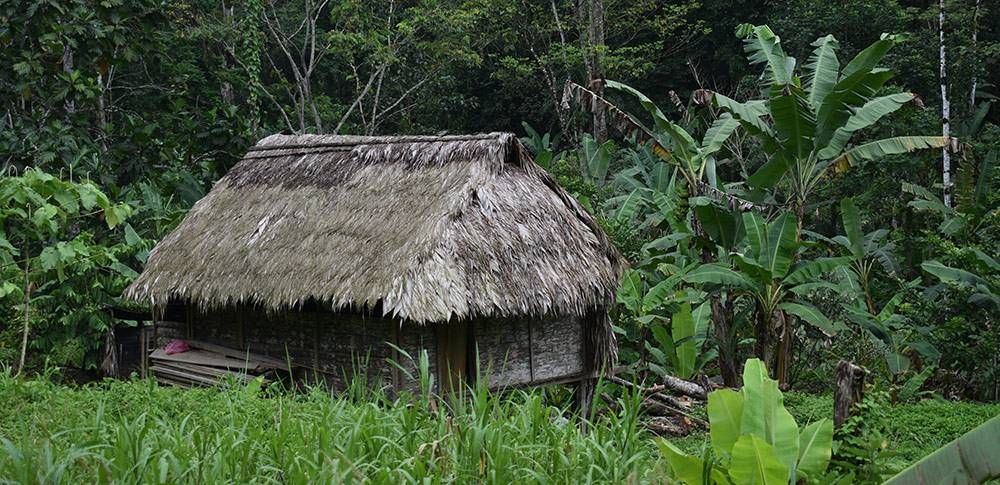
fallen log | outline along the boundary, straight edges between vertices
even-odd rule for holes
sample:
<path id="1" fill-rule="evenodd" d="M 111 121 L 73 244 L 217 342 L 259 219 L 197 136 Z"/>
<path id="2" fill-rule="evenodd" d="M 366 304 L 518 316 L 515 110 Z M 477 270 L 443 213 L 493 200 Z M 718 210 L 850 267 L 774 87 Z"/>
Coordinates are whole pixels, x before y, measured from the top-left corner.
<path id="1" fill-rule="evenodd" d="M 671 376 L 665 376 L 663 383 L 648 387 L 643 387 L 625 380 L 616 376 L 611 376 L 607 378 L 612 382 L 621 385 L 640 389 L 646 393 L 661 393 L 665 390 L 673 390 L 679 394 L 699 400 L 703 400 L 707 399 L 707 391 L 700 385 Z"/>
<path id="2" fill-rule="evenodd" d="M 662 384 L 668 388 L 681 394 L 700 400 L 706 400 L 708 393 L 705 388 L 698 384 L 675 377 L 666 374 L 662 379 Z"/>

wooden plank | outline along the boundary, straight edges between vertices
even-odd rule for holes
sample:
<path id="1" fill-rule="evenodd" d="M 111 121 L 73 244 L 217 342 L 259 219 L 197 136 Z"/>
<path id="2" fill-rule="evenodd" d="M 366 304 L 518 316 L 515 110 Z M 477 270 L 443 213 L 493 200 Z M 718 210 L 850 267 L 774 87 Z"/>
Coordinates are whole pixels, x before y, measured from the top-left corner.
<path id="1" fill-rule="evenodd" d="M 249 362 L 228 358 L 211 352 L 195 350 L 169 355 L 162 349 L 158 349 L 151 354 L 151 359 L 156 360 L 172 361 L 186 363 L 216 367 L 245 370 L 248 369 L 257 369 L 257 364 L 251 361 Z"/>
<path id="2" fill-rule="evenodd" d="M 230 371 L 222 369 L 205 366 L 166 361 L 156 361 L 155 365 L 165 368 L 168 368 L 183 372 L 188 372 L 206 377 L 216 377 L 233 376 L 245 381 L 255 378 L 254 374 Z"/>
<path id="3" fill-rule="evenodd" d="M 262 367 L 266 367 L 287 370 L 289 364 L 284 361 L 273 357 L 260 354 L 245 352 L 240 350 L 196 340 L 186 340 L 189 347 L 216 353 L 221 355 L 242 361 L 247 360 L 257 363 Z"/>
<path id="4" fill-rule="evenodd" d="M 551 317 L 543 319 L 534 320 L 529 324 L 530 329 L 532 382 L 539 383 L 556 379 L 581 375 L 586 371 L 584 330 L 583 322 L 577 317 Z"/>
<path id="5" fill-rule="evenodd" d="M 227 378 L 233 378 L 240 382 L 245 383 L 249 382 L 261 376 L 239 372 L 221 370 L 198 366 L 191 366 L 186 368 L 177 366 L 183 364 L 159 362 L 155 366 L 162 371 L 174 372 L 186 376 L 194 376 L 205 379 L 210 379 L 213 383 L 217 383 Z M 270 384 L 274 380 L 269 378 L 264 377 L 261 381 L 265 384 Z"/>
<path id="6" fill-rule="evenodd" d="M 193 384 L 186 382 L 169 378 L 165 376 L 153 376 L 157 383 L 162 384 L 169 385 L 175 387 L 186 388 L 184 389 L 195 387 Z"/>
<path id="7" fill-rule="evenodd" d="M 216 378 L 205 377 L 182 371 L 171 369 L 154 364 L 150 369 L 157 375 L 164 375 L 169 378 L 196 383 L 211 385 L 215 385 L 219 383 L 220 379 Z"/>

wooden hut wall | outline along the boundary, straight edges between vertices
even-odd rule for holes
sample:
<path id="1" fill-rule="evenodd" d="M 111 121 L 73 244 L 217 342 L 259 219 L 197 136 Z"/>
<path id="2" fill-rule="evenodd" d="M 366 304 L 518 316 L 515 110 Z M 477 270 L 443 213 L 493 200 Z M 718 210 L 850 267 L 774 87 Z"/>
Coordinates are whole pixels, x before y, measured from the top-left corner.
<path id="1" fill-rule="evenodd" d="M 426 349 L 430 357 L 430 372 L 436 373 L 436 353 L 433 326 L 405 325 L 386 319 L 322 311 L 308 311 L 268 313 L 261 310 L 241 308 L 194 314 L 188 336 L 171 333 L 174 338 L 188 338 L 250 351 L 283 359 L 290 358 L 293 363 L 304 368 L 306 378 L 321 377 L 334 389 L 344 389 L 356 372 L 362 372 L 371 386 L 386 385 L 417 390 L 418 382 L 406 382 L 405 375 L 389 363 L 390 358 L 417 376 L 417 363 L 410 361 L 386 343 L 393 343 L 417 359 L 422 349 Z"/>
<path id="2" fill-rule="evenodd" d="M 587 374 L 583 319 L 578 317 L 556 317 L 541 319 L 492 319 L 476 321 L 473 330 L 478 349 L 480 370 L 491 388 L 575 380 Z"/>
<path id="3" fill-rule="evenodd" d="M 390 364 L 389 359 L 399 363 L 413 376 L 418 376 L 418 361 L 422 349 L 428 352 L 430 372 L 437 383 L 441 382 L 439 355 L 438 325 L 420 325 L 361 315 L 318 311 L 268 313 L 261 310 L 242 308 L 203 313 L 189 312 L 190 322 L 157 322 L 157 345 L 161 347 L 173 338 L 190 338 L 284 359 L 288 357 L 296 364 L 305 368 L 306 377 L 316 377 L 312 371 L 318 371 L 333 389 L 344 389 L 356 369 L 364 371 L 370 385 L 387 384 L 396 389 L 418 390 L 419 382 L 407 380 L 405 374 Z M 533 319 L 484 319 L 470 322 L 472 343 L 468 348 L 468 365 L 473 372 L 477 350 L 481 372 L 491 388 L 572 381 L 589 375 L 584 319 L 579 317 L 550 317 Z M 407 359 L 386 343 L 392 343 L 407 352 L 413 359 Z"/>

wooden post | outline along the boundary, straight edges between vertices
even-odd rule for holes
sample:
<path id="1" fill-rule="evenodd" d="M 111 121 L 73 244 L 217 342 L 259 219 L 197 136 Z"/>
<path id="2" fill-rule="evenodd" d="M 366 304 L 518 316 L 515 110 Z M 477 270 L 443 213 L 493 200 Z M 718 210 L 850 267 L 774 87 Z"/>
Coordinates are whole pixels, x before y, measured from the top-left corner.
<path id="1" fill-rule="evenodd" d="M 575 393 L 576 407 L 579 414 L 579 424 L 581 431 L 587 432 L 587 421 L 590 417 L 590 411 L 594 396 L 597 379 L 587 376 L 577 381 L 575 388 Z"/>
<path id="2" fill-rule="evenodd" d="M 834 399 L 834 426 L 839 427 L 849 418 L 854 405 L 862 401 L 863 397 L 865 376 L 867 371 L 863 368 L 845 360 L 840 360 L 836 368 L 836 385 Z"/>
<path id="3" fill-rule="evenodd" d="M 436 326 L 438 358 L 439 387 L 442 397 L 449 398 L 461 391 L 463 386 L 468 382 L 467 370 L 468 364 L 467 358 L 469 349 L 468 340 L 469 340 L 468 323 L 464 321 L 449 322 Z"/>

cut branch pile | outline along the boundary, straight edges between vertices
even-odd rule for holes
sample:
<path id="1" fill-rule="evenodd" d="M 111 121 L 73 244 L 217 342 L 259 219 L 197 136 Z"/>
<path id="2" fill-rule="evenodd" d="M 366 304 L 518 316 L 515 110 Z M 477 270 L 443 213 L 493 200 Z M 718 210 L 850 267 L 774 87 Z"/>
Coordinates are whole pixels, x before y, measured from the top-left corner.
<path id="1" fill-rule="evenodd" d="M 708 424 L 702 419 L 689 413 L 694 401 L 704 401 L 707 396 L 707 390 L 701 385 L 674 377 L 668 376 L 660 383 L 649 387 L 645 387 L 628 381 L 616 376 L 609 376 L 609 380 L 614 383 L 627 388 L 639 391 L 643 397 L 642 408 L 649 418 L 644 424 L 650 431 L 658 435 L 686 435 L 693 429 L 708 429 Z M 605 394 L 604 402 L 612 402 Z M 665 391 L 669 391 L 680 396 L 669 395 Z"/>

